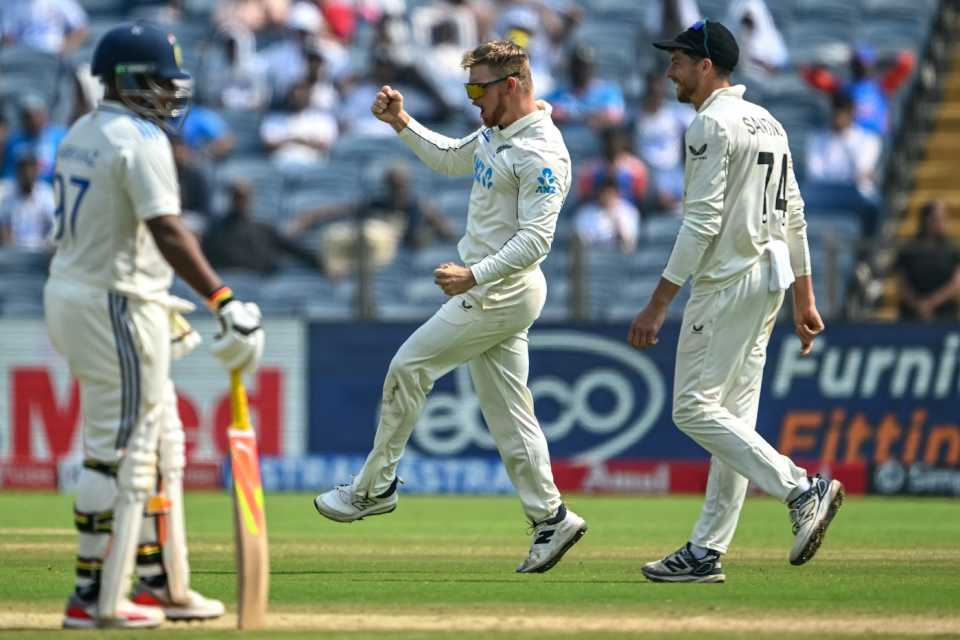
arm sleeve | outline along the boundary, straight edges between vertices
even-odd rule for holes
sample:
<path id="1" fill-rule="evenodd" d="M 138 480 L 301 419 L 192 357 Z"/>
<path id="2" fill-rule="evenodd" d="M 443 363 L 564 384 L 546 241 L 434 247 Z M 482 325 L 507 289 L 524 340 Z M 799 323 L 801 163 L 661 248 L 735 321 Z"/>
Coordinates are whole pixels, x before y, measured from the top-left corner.
<path id="1" fill-rule="evenodd" d="M 571 178 L 569 161 L 558 157 L 548 158 L 542 154 L 530 153 L 515 167 L 519 181 L 518 202 L 518 227 L 516 233 L 494 254 L 486 257 L 471 267 L 475 280 L 481 285 L 494 282 L 536 264 L 548 253 L 554 237 L 558 216 L 570 187 Z"/>
<path id="2" fill-rule="evenodd" d="M 697 269 L 704 254 L 721 227 L 727 176 L 729 141 L 725 129 L 712 118 L 698 117 L 691 125 L 686 134 L 686 143 L 691 150 L 702 150 L 700 154 L 687 153 L 685 175 L 686 190 L 683 205 L 684 216 L 681 228 L 663 275 L 665 279 L 681 287 Z"/>
<path id="3" fill-rule="evenodd" d="M 828 94 L 832 94 L 839 90 L 840 84 L 836 77 L 832 73 L 825 69 L 821 68 L 806 68 L 801 70 L 801 75 L 808 84 L 817 89 Z"/>
<path id="4" fill-rule="evenodd" d="M 138 140 L 124 151 L 125 186 L 138 219 L 145 220 L 162 215 L 179 215 L 181 208 L 178 182 L 171 147 L 168 138 L 158 131 L 154 137 Z"/>
<path id="5" fill-rule="evenodd" d="M 884 90 L 888 95 L 894 93 L 908 79 L 914 68 L 916 63 L 916 57 L 912 51 L 908 50 L 904 50 L 899 53 L 896 58 L 894 64 L 883 76 L 881 83 Z"/>
<path id="6" fill-rule="evenodd" d="M 786 231 L 792 269 L 796 277 L 812 275 L 809 246 L 807 238 L 804 202 L 794 172 L 792 156 L 788 156 L 787 195 L 788 222 Z"/>
<path id="7" fill-rule="evenodd" d="M 462 139 L 453 139 L 436 133 L 428 129 L 412 118 L 407 125 L 398 135 L 425 164 L 436 171 L 446 175 L 470 175 L 474 169 L 473 155 L 480 133 L 480 128 Z"/>

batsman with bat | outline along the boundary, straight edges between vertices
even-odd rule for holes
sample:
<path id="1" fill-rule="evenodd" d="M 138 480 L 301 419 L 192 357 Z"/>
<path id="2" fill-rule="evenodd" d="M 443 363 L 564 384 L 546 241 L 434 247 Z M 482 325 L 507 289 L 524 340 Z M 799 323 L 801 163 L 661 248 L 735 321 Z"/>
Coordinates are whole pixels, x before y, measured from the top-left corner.
<path id="1" fill-rule="evenodd" d="M 183 507 L 184 433 L 170 376 L 170 360 L 188 353 L 200 339 L 179 314 L 193 306 L 168 294 L 174 271 L 204 297 L 221 322 L 221 333 L 214 338 L 212 351 L 228 371 L 252 371 L 257 367 L 265 341 L 257 305 L 237 301 L 209 265 L 180 216 L 179 190 L 171 147 L 164 131 L 169 119 L 182 115 L 190 98 L 189 75 L 180 68 L 180 50 L 173 35 L 145 22 L 119 26 L 104 34 L 94 53 L 91 72 L 105 84 L 104 102 L 73 125 L 59 147 L 54 182 L 57 199 L 54 257 L 44 292 L 45 319 L 53 345 L 64 356 L 80 387 L 84 460 L 74 510 L 79 537 L 75 589 L 67 601 L 64 628 L 120 627 L 129 628 L 157 627 L 166 619 L 209 619 L 224 614 L 224 604 L 191 590 Z M 139 578 L 130 597 L 134 564 Z"/>
<path id="2" fill-rule="evenodd" d="M 698 113 L 686 132 L 684 220 L 668 263 L 648 305 L 635 318 L 627 339 L 637 349 L 655 346 L 669 305 L 685 281 L 692 276 L 692 294 L 684 312 L 678 347 L 674 386 L 673 419 L 680 429 L 712 454 L 704 507 L 688 542 L 674 553 L 641 568 L 647 579 L 659 582 L 723 582 L 725 578 L 720 560 L 732 541 L 749 480 L 766 493 L 787 503 L 795 540 L 788 556 L 793 565 L 803 564 L 814 556 L 844 496 L 841 483 L 811 476 L 764 440 L 756 431 L 760 389 L 768 342 L 787 287 L 793 286 L 795 328 L 805 356 L 824 327 L 814 299 L 803 202 L 796 182 L 787 136 L 781 124 L 763 108 L 744 99 L 744 86 L 731 86 L 730 75 L 739 60 L 739 48 L 732 34 L 720 23 L 704 20 L 695 24 L 674 39 L 653 45 L 672 54 L 667 76 L 675 83 L 678 101 L 692 104 Z"/>
<path id="3" fill-rule="evenodd" d="M 393 511 L 397 505 L 397 467 L 433 382 L 463 363 L 468 363 L 481 410 L 534 531 L 529 554 L 516 570 L 522 573 L 548 571 L 586 531 L 586 522 L 564 506 L 552 476 L 546 440 L 534 414 L 533 400 L 528 387 L 528 329 L 539 316 L 546 297 L 545 277 L 539 267 L 552 245 L 558 215 L 572 182 L 570 159 L 561 135 L 546 110 L 534 101 L 530 67 L 526 52 L 509 41 L 484 43 L 464 56 L 462 66 L 470 71 L 465 91 L 479 110 L 483 126 L 462 139 L 450 139 L 428 130 L 405 113 L 402 94 L 385 85 L 372 103 L 373 115 L 392 126 L 423 163 L 446 175 L 473 175 L 466 232 L 457 247 L 464 264 L 443 263 L 434 270 L 435 283 L 451 298 L 402 345 L 389 366 L 383 389 L 380 418 L 372 450 L 357 478 L 316 497 L 314 504 L 321 515 L 339 523 Z"/>

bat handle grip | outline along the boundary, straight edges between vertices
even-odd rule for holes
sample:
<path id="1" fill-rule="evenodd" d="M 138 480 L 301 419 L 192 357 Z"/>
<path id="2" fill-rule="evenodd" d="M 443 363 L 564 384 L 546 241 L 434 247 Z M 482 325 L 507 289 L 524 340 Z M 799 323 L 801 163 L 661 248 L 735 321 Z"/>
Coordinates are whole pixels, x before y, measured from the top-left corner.
<path id="1" fill-rule="evenodd" d="M 243 383 L 242 370 L 236 369 L 230 372 L 230 394 L 232 417 L 232 429 L 252 429 L 249 417 L 247 394 Z"/>

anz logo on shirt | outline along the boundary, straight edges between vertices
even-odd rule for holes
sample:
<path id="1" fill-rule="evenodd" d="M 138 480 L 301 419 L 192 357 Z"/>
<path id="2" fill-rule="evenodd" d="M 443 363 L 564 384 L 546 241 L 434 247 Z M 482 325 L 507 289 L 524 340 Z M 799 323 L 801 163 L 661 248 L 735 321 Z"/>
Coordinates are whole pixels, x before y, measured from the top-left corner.
<path id="1" fill-rule="evenodd" d="M 548 194 L 552 194 L 557 193 L 556 178 L 550 168 L 544 168 L 541 173 L 541 175 L 537 178 L 538 186 L 536 190 L 537 193 Z"/>
<path id="2" fill-rule="evenodd" d="M 475 158 L 474 177 L 475 181 L 487 189 L 491 188 L 493 184 L 493 166 L 487 167 L 481 159 Z"/>

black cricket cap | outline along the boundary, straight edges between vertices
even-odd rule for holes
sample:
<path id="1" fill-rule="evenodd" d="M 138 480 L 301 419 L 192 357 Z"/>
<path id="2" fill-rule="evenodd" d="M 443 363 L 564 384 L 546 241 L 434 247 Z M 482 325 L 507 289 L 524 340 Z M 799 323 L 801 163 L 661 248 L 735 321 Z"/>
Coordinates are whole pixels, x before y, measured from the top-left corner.
<path id="1" fill-rule="evenodd" d="M 700 57 L 712 60 L 714 64 L 723 69 L 733 71 L 739 60 L 739 47 L 732 33 L 720 22 L 705 20 L 696 22 L 672 40 L 667 40 L 654 42 L 652 46 L 666 51 L 681 50 Z"/>

